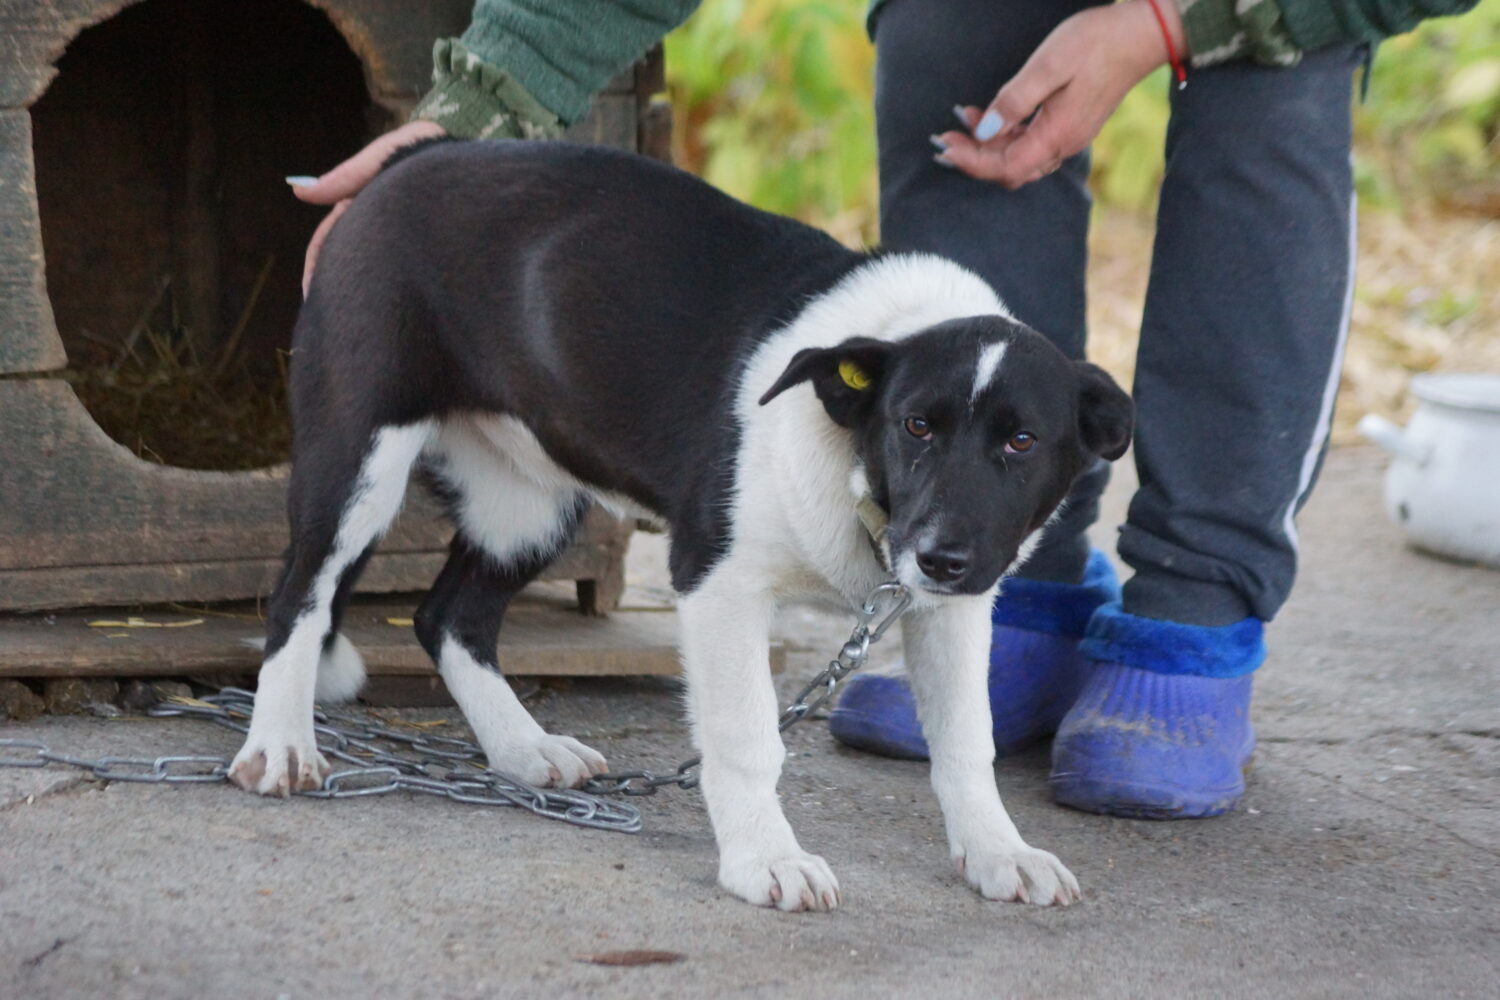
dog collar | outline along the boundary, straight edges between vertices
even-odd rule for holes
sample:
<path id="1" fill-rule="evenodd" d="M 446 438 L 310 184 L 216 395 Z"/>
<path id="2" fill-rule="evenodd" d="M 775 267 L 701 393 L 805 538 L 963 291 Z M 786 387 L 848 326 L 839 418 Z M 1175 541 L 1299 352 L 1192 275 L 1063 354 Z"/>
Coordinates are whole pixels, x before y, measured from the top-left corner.
<path id="1" fill-rule="evenodd" d="M 871 494 L 867 492 L 860 497 L 855 506 L 855 512 L 867 534 L 877 561 L 883 570 L 889 573 L 891 569 L 886 557 L 884 546 L 889 520 L 887 512 L 876 502 Z"/>

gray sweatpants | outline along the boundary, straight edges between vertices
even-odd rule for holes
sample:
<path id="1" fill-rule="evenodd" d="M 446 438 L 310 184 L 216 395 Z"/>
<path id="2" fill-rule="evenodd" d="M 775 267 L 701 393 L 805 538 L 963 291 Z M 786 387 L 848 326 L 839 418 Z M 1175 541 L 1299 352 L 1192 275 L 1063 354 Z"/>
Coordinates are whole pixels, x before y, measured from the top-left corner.
<path id="1" fill-rule="evenodd" d="M 1174 92 L 1152 265 L 1133 390 L 1138 422 L 1134 454 L 1141 483 L 1120 538 L 1120 555 L 1136 571 L 1123 590 L 1127 613 L 1193 624 L 1224 625 L 1251 615 L 1270 620 L 1291 591 L 1297 560 L 1296 514 L 1313 485 L 1327 440 L 1353 285 L 1353 189 L 1350 159 L 1352 79 L 1361 52 L 1351 45 L 1311 52 L 1293 69 L 1264 68 L 1239 61 L 1190 74 L 1186 89 Z M 1074 156 L 1052 175 L 1012 192 L 934 164 L 928 136 L 954 127 L 953 104 L 985 105 L 1057 23 L 1092 3 L 1054 0 L 889 0 L 878 15 L 876 93 L 883 243 L 890 248 L 933 251 L 965 264 L 990 281 L 1015 313 L 1076 358 L 1084 354 L 1088 155 Z M 1108 472 L 1101 464 L 1077 483 L 1064 514 L 1022 573 L 1033 578 L 1077 582 L 1089 552 L 1083 532 L 1094 519 Z"/>

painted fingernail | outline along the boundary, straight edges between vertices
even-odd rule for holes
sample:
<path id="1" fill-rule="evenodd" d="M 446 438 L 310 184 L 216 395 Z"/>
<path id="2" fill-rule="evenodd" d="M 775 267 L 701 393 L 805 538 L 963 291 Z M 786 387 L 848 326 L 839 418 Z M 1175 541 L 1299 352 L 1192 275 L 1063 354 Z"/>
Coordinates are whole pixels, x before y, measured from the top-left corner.
<path id="1" fill-rule="evenodd" d="M 295 187 L 309 187 L 318 183 L 319 178 L 314 176 L 299 175 L 285 177 L 286 183 Z"/>
<path id="2" fill-rule="evenodd" d="M 946 152 L 949 148 L 946 142 L 938 135 L 934 134 L 929 136 L 930 143 L 940 152 Z"/>
<path id="3" fill-rule="evenodd" d="M 1000 132 L 1004 126 L 1004 120 L 997 111 L 991 109 L 986 111 L 974 129 L 974 136 L 981 141 L 986 141 L 992 138 Z"/>
<path id="4" fill-rule="evenodd" d="M 969 125 L 966 113 L 965 107 L 961 105 L 956 105 L 951 109 L 954 115 L 965 129 L 968 129 Z"/>
<path id="5" fill-rule="evenodd" d="M 933 161 L 939 165 L 949 169 L 956 169 L 956 165 L 946 158 L 946 154 L 940 153 L 933 156 Z"/>

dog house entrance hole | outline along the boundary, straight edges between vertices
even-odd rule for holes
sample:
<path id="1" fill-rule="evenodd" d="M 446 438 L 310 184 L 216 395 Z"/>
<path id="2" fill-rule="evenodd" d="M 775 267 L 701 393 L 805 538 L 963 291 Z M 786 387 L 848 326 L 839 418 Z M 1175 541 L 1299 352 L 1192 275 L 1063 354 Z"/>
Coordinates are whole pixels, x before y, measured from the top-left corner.
<path id="1" fill-rule="evenodd" d="M 385 123 L 385 112 L 371 102 L 360 62 L 324 14 L 297 0 L 148 0 L 78 34 L 57 64 L 58 76 L 30 111 L 48 292 L 70 363 L 68 378 L 103 430 L 143 458 L 189 468 L 246 469 L 276 464 L 289 454 L 283 373 L 300 291 L 303 250 L 323 211 L 292 199 L 283 176 L 320 171 L 355 151 Z"/>

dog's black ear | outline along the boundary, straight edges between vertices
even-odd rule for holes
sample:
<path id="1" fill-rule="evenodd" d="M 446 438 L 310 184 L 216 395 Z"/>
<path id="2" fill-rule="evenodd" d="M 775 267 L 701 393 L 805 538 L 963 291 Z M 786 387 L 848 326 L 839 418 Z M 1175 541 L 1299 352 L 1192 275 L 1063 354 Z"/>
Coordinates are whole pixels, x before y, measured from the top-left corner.
<path id="1" fill-rule="evenodd" d="M 1133 435 L 1134 407 L 1130 398 L 1105 371 L 1088 362 L 1076 362 L 1080 382 L 1079 421 L 1082 440 L 1087 450 L 1110 461 L 1118 460 L 1128 449 Z"/>
<path id="2" fill-rule="evenodd" d="M 834 347 L 799 351 L 782 374 L 758 401 L 763 406 L 787 389 L 806 381 L 811 382 L 817 395 L 832 419 L 842 426 L 851 427 L 868 402 L 875 397 L 892 349 L 890 344 L 869 338 L 853 338 Z"/>

